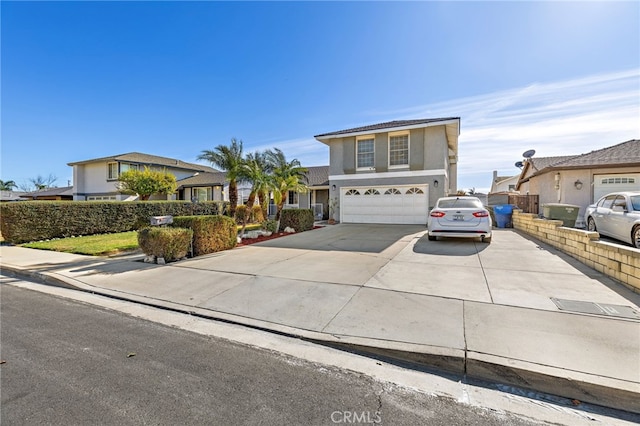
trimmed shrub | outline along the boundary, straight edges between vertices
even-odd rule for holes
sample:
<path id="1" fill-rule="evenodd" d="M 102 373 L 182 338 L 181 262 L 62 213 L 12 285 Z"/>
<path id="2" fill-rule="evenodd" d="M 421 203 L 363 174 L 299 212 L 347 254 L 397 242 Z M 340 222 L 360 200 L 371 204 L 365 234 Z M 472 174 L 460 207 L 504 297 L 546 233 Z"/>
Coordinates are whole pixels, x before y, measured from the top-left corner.
<path id="1" fill-rule="evenodd" d="M 164 258 L 166 262 L 172 261 L 186 257 L 189 251 L 193 235 L 193 231 L 191 229 L 172 227 L 145 227 L 138 231 L 138 243 L 143 252 L 150 257 L 151 255 Z"/>
<path id="2" fill-rule="evenodd" d="M 236 208 L 235 215 L 235 219 L 237 224 L 242 224 L 244 220 L 245 215 L 247 211 L 247 209 L 246 205 L 237 205 Z M 249 223 L 250 221 L 250 217 L 248 221 Z"/>
<path id="3" fill-rule="evenodd" d="M 277 221 L 273 220 L 266 220 L 261 223 L 262 230 L 263 229 L 273 233 L 277 232 Z"/>
<path id="4" fill-rule="evenodd" d="M 280 224 L 280 229 L 284 229 L 287 227 L 291 227 L 297 232 L 301 232 L 313 229 L 314 219 L 314 214 L 312 209 L 285 209 L 281 211 Z"/>
<path id="5" fill-rule="evenodd" d="M 251 218 L 251 222 L 256 223 L 262 223 L 265 219 L 263 215 L 262 209 L 259 205 L 256 205 L 252 206 Z"/>
<path id="6" fill-rule="evenodd" d="M 0 231 L 7 242 L 14 244 L 33 241 L 74 236 L 124 232 L 138 229 L 149 224 L 150 217 L 166 215 L 180 216 L 189 215 L 216 215 L 227 208 L 228 202 L 215 201 L 194 203 L 182 201 L 111 202 L 102 202 L 84 201 L 80 202 L 26 201 L 25 202 L 5 203 L 0 204 Z"/>
<path id="7" fill-rule="evenodd" d="M 174 217 L 172 226 L 193 229 L 193 255 L 197 256 L 229 249 L 234 248 L 237 243 L 237 227 L 234 220 L 226 216 L 216 216 L 186 216 Z"/>

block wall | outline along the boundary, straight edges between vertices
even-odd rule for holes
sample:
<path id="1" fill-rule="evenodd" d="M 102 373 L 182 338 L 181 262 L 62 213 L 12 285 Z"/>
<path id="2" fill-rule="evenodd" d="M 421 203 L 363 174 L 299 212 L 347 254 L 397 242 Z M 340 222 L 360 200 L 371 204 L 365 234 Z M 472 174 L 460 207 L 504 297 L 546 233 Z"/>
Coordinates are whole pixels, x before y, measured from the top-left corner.
<path id="1" fill-rule="evenodd" d="M 535 214 L 523 213 L 518 210 L 514 210 L 513 217 L 513 227 L 570 255 L 586 265 L 621 282 L 636 292 L 640 292 L 640 250 L 629 247 L 624 247 L 599 240 L 599 233 L 564 227 L 562 221 L 541 219 Z"/>

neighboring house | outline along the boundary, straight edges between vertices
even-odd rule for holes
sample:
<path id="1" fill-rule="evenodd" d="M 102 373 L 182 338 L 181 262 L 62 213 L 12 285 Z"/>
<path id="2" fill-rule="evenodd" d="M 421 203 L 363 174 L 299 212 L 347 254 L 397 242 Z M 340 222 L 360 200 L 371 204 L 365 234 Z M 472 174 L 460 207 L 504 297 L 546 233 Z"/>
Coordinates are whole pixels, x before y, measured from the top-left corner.
<path id="1" fill-rule="evenodd" d="M 178 194 L 177 199 L 181 200 L 204 201 L 219 201 L 228 200 L 228 183 L 225 172 L 205 172 L 203 173 L 197 173 L 193 176 L 182 179 L 177 182 L 178 186 L 177 190 Z"/>
<path id="2" fill-rule="evenodd" d="M 316 135 L 317 140 L 330 147 L 330 170 L 329 175 L 330 198 L 340 200 L 335 217 L 342 222 L 367 223 L 401 223 L 426 224 L 428 211 L 440 197 L 456 192 L 457 185 L 458 138 L 460 130 L 460 117 L 407 120 L 388 122 Z"/>
<path id="3" fill-rule="evenodd" d="M 118 189 L 118 176 L 127 170 L 148 168 L 155 170 L 166 171 L 176 176 L 177 181 L 192 176 L 197 173 L 210 172 L 217 172 L 213 168 L 198 164 L 183 162 L 181 160 L 134 152 L 124 154 L 69 163 L 67 164 L 73 167 L 73 200 L 129 201 L 138 199 L 136 195 L 123 194 Z M 152 199 L 175 199 L 176 194 L 162 197 L 152 197 Z"/>
<path id="4" fill-rule="evenodd" d="M 582 224 L 582 218 L 586 206 L 594 202 L 607 193 L 621 191 L 640 190 L 640 139 L 628 141 L 606 148 L 579 155 L 559 157 L 530 158 L 524 161 L 524 166 L 521 172 L 516 189 L 523 193 L 538 194 L 540 210 L 545 203 L 563 203 L 581 206 L 578 227 Z"/>
<path id="5" fill-rule="evenodd" d="M 24 201 L 24 198 L 21 198 L 22 195 L 26 194 L 25 192 L 7 191 L 2 190 L 4 191 L 0 191 L 0 202 Z"/>
<path id="6" fill-rule="evenodd" d="M 73 189 L 72 185 L 67 187 L 53 188 L 49 188 L 45 189 L 22 194 L 20 197 L 24 199 L 44 201 L 73 201 Z"/>
<path id="7" fill-rule="evenodd" d="M 291 191 L 288 192 L 285 208 L 308 208 L 313 209 L 316 220 L 329 219 L 329 166 L 312 166 L 307 168 L 306 181 L 308 188 L 308 192 L 301 194 Z M 275 214 L 275 206 L 270 209 L 270 214 Z"/>
<path id="8" fill-rule="evenodd" d="M 497 171 L 493 171 L 493 178 L 490 193 L 507 192 L 515 192 L 516 188 L 520 175 L 510 176 L 498 176 Z"/>

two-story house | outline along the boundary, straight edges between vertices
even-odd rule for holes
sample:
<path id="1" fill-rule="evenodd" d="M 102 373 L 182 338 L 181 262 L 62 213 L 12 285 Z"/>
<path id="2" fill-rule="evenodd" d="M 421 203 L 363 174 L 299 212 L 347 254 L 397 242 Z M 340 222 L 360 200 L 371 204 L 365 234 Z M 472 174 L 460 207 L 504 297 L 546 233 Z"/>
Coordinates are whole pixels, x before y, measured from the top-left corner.
<path id="1" fill-rule="evenodd" d="M 177 181 L 193 176 L 198 173 L 217 172 L 212 168 L 204 165 L 189 163 L 176 159 L 134 152 L 124 154 L 68 163 L 73 169 L 73 199 L 84 201 L 129 201 L 138 199 L 136 195 L 123 194 L 119 191 L 118 182 L 119 175 L 127 170 L 148 168 L 155 170 L 166 171 L 176 176 Z M 161 197 L 161 199 L 176 199 L 176 194 Z"/>
<path id="2" fill-rule="evenodd" d="M 460 117 L 393 121 L 316 135 L 317 140 L 330 147 L 329 198 L 339 201 L 334 218 L 346 223 L 373 223 L 426 224 L 428 211 L 440 197 L 456 192 L 457 182 L 458 139 L 460 131 Z"/>

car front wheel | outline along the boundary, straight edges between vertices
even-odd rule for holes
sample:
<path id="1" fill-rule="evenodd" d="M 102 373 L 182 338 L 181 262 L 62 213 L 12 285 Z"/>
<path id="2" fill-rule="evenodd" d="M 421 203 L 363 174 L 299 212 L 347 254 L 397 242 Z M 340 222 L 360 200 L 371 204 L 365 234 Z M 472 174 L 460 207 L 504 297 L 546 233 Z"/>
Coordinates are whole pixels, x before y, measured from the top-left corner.
<path id="1" fill-rule="evenodd" d="M 596 224 L 594 219 L 591 216 L 588 220 L 588 231 L 593 232 L 597 232 Z"/>
<path id="2" fill-rule="evenodd" d="M 638 225 L 632 229 L 632 243 L 635 248 L 639 248 L 640 250 L 640 225 Z"/>
<path id="3" fill-rule="evenodd" d="M 431 241 L 436 241 L 437 239 L 437 237 L 436 236 L 428 235 L 428 240 Z"/>

